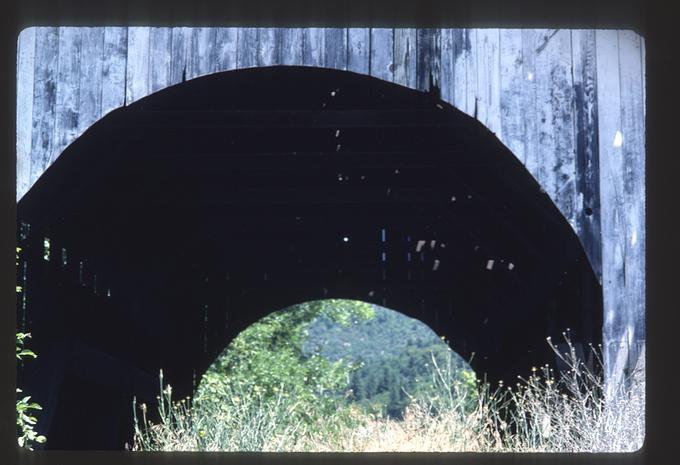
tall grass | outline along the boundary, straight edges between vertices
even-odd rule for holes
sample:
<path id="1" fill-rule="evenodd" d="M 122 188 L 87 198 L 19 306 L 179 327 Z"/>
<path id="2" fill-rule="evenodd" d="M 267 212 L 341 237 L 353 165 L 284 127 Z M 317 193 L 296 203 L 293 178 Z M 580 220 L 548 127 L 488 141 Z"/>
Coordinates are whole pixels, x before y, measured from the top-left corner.
<path id="1" fill-rule="evenodd" d="M 299 407 L 294 400 L 284 395 L 286 387 L 281 385 L 280 395 L 267 401 L 247 386 L 231 387 L 225 402 L 216 405 L 201 403 L 192 407 L 188 399 L 173 401 L 170 387 L 161 385 L 162 393 L 158 399 L 160 422 L 153 425 L 146 419 L 145 406 L 137 407 L 143 418 L 135 417 L 135 450 L 264 451 L 336 451 L 359 452 L 385 451 L 520 452 L 625 452 L 640 449 L 644 438 L 644 366 L 640 366 L 622 386 L 607 397 L 602 379 L 601 359 L 594 350 L 595 368 L 590 368 L 577 358 L 575 349 L 565 332 L 568 351 L 561 354 L 549 339 L 548 343 L 568 368 L 558 377 L 547 367 L 533 368 L 528 378 L 519 378 L 515 386 L 501 386 L 493 390 L 488 384 L 476 381 L 474 388 L 460 382 L 449 362 L 440 366 L 433 356 L 431 367 L 432 384 L 437 388 L 427 394 L 411 396 L 403 421 L 366 413 L 356 406 L 339 403 L 334 414 L 305 421 L 292 414 Z"/>

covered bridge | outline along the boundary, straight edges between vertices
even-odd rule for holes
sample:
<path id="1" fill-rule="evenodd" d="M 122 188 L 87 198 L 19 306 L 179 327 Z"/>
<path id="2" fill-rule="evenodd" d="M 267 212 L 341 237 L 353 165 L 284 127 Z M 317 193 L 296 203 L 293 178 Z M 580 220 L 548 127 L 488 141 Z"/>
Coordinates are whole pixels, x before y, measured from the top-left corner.
<path id="1" fill-rule="evenodd" d="M 602 341 L 603 304 L 598 265 L 592 263 L 599 244 L 580 238 L 543 185 L 538 183 L 519 159 L 481 122 L 459 110 L 442 99 L 442 79 L 419 63 L 429 62 L 418 47 L 418 70 L 426 75 L 418 91 L 361 73 L 305 66 L 258 66 L 188 79 L 185 66 L 179 83 L 111 111 L 72 141 L 18 203 L 19 241 L 23 249 L 20 276 L 27 288 L 19 302 L 19 326 L 32 331 L 40 359 L 24 375 L 30 391 L 46 408 L 39 428 L 49 436 L 49 448 L 119 448 L 130 439 L 131 395 L 151 401 L 158 391 L 157 372 L 162 367 L 178 396 L 190 395 L 202 373 L 236 334 L 267 313 L 304 301 L 327 298 L 347 298 L 377 303 L 420 319 L 449 340 L 453 348 L 490 380 L 511 379 L 536 364 L 554 360 L 544 340 L 570 327 L 575 341 L 582 344 Z M 88 418 L 88 432 L 75 428 L 87 413 L 77 407 L 90 401 L 103 405 L 100 421 Z M 592 156 L 592 140 L 582 134 L 575 147 Z M 597 213 L 589 206 L 578 211 L 589 219 Z"/>

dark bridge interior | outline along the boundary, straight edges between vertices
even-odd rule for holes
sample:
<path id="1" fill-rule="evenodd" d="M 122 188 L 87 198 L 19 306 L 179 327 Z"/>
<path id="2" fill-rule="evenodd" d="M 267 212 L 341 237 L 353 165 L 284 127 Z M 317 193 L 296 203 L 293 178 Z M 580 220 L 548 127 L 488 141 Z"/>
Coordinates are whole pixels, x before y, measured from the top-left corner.
<path id="1" fill-rule="evenodd" d="M 354 73 L 303 67 L 274 67 L 225 72 L 181 83 L 109 113 L 67 148 L 18 204 L 20 259 L 19 279 L 25 290 L 18 303 L 18 328 L 33 332 L 32 345 L 40 357 L 20 371 L 19 383 L 44 407 L 37 429 L 48 436 L 47 449 L 119 449 L 131 441 L 132 396 L 151 403 L 158 392 L 158 371 L 162 368 L 177 397 L 190 395 L 203 372 L 238 332 L 268 313 L 303 301 L 327 298 L 349 298 L 380 304 L 418 318 L 449 340 L 452 347 L 490 380 L 513 379 L 534 365 L 556 362 L 544 339 L 570 328 L 575 342 L 601 341 L 602 291 L 573 230 L 537 183 L 506 147 L 479 122 L 438 99 L 435 93 L 427 94 Z M 97 405 L 97 417 L 87 407 Z"/>

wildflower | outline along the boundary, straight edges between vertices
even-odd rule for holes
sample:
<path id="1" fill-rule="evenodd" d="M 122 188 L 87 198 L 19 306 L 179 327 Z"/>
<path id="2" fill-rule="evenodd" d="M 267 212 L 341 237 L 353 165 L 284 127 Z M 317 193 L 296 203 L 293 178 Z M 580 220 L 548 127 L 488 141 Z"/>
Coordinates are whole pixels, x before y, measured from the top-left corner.
<path id="1" fill-rule="evenodd" d="M 551 427 L 550 418 L 547 414 L 543 416 L 541 426 L 541 435 L 546 438 L 550 437 L 551 433 Z"/>

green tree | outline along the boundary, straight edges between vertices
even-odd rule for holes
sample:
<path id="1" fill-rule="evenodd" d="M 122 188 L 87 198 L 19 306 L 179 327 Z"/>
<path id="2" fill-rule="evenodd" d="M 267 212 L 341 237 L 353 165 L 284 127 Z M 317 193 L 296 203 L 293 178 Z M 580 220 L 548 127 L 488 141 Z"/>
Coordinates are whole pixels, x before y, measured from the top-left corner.
<path id="1" fill-rule="evenodd" d="M 332 299 L 300 304 L 271 314 L 245 329 L 236 337 L 203 377 L 195 395 L 194 404 L 197 408 L 219 409 L 220 404 L 229 405 L 229 398 L 238 395 L 253 395 L 265 400 L 281 396 L 294 399 L 297 407 L 291 414 L 310 422 L 322 415 L 332 412 L 336 408 L 339 394 L 348 394 L 351 373 L 360 365 L 343 359 L 332 361 L 317 353 L 305 354 L 302 349 L 311 322 L 321 315 L 341 325 L 348 325 L 355 320 L 372 318 L 374 314 L 372 306 L 364 302 Z"/>

